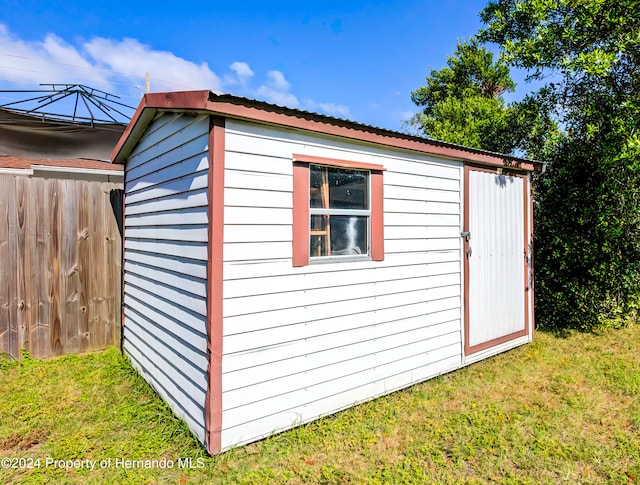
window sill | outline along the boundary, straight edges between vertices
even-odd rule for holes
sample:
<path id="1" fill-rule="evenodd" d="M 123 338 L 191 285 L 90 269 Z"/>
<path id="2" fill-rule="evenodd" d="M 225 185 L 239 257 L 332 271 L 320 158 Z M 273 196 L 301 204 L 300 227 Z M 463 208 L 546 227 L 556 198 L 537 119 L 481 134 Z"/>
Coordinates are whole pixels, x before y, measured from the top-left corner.
<path id="1" fill-rule="evenodd" d="M 343 256 L 332 256 L 310 257 L 309 260 L 309 264 L 315 264 L 338 263 L 347 262 L 368 261 L 372 261 L 370 255 L 345 255 Z"/>

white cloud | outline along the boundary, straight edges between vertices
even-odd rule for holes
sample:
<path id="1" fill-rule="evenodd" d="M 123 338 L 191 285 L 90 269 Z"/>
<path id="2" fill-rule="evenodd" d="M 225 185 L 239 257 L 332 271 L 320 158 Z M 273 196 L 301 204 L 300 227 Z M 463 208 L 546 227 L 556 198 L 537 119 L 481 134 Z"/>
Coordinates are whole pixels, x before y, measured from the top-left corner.
<path id="1" fill-rule="evenodd" d="M 43 83 L 65 83 L 75 76 L 82 76 L 83 80 L 88 79 L 92 82 L 101 86 L 105 85 L 107 78 L 104 73 L 94 70 L 92 64 L 84 58 L 76 48 L 67 44 L 61 38 L 49 33 L 42 42 L 26 42 L 12 36 L 5 25 L 0 24 L 0 67 L 2 71 L 2 80 L 22 86 L 31 86 Z"/>
<path id="2" fill-rule="evenodd" d="M 45 55 L 48 55 L 51 61 L 55 62 L 64 63 L 77 66 L 81 68 L 92 68 L 91 63 L 84 59 L 80 54 L 76 48 L 65 43 L 65 41 L 53 34 L 48 34 L 42 44 Z"/>
<path id="3" fill-rule="evenodd" d="M 203 89 L 220 90 L 221 82 L 219 78 L 209 67 L 207 63 L 197 64 L 179 57 L 170 52 L 154 50 L 135 39 L 127 38 L 119 41 L 103 38 L 95 38 L 82 45 L 96 63 L 135 79 L 144 78 L 146 73 L 150 75 L 152 91 L 180 90 L 189 89 Z"/>
<path id="4" fill-rule="evenodd" d="M 303 103 L 304 109 L 311 111 L 324 113 L 325 114 L 336 117 L 348 118 L 350 115 L 350 111 L 348 107 L 344 105 L 328 102 L 324 102 L 318 103 L 310 99 L 305 99 Z"/>
<path id="5" fill-rule="evenodd" d="M 270 81 L 269 82 L 272 86 L 279 90 L 287 91 L 290 87 L 290 84 L 285 78 L 282 72 L 277 70 L 273 70 L 266 73 Z"/>
<path id="6" fill-rule="evenodd" d="M 13 36 L 5 25 L 0 24 L 0 66 L 2 70 L 2 81 L 30 87 L 42 83 L 72 83 L 87 84 L 100 89 L 119 90 L 114 86 L 122 84 L 134 85 L 140 88 L 144 85 L 146 72 L 150 75 L 152 91 L 184 90 L 189 89 L 207 89 L 218 90 L 223 86 L 219 78 L 206 63 L 197 64 L 177 56 L 170 52 L 156 50 L 133 39 L 116 40 L 98 37 L 77 45 L 72 45 L 54 34 L 47 34 L 43 40 L 27 42 Z"/>
<path id="7" fill-rule="evenodd" d="M 247 63 L 243 62 L 234 62 L 230 67 L 234 72 L 236 76 L 225 76 L 224 80 L 226 85 L 242 85 L 236 89 L 234 94 L 249 97 L 279 105 L 294 108 L 300 108 L 312 111 L 318 111 L 329 115 L 343 117 L 348 117 L 350 113 L 348 107 L 343 105 L 329 102 L 321 103 L 317 103 L 309 99 L 304 99 L 302 103 L 291 91 L 291 85 L 282 72 L 278 70 L 272 70 L 267 72 L 267 80 L 256 89 L 249 86 L 249 82 L 254 75 L 253 71 Z"/>
<path id="8" fill-rule="evenodd" d="M 50 32 L 40 41 L 25 41 L 14 36 L 4 24 L 0 23 L 0 87 L 34 89 L 39 83 L 83 84 L 128 98 L 122 101 L 135 105 L 144 89 L 146 72 L 150 74 L 150 89 L 155 92 L 200 89 L 223 91 L 233 89 L 234 94 L 254 98 L 282 106 L 305 109 L 322 112 L 334 116 L 349 117 L 349 108 L 343 105 L 329 102 L 318 103 L 308 99 L 301 103 L 296 95 L 291 92 L 291 85 L 281 70 L 269 70 L 262 85 L 255 82 L 255 73 L 247 62 L 234 61 L 221 79 L 206 62 L 196 63 L 178 56 L 172 52 L 158 50 L 133 38 L 113 39 L 98 37 L 73 44 Z"/>
<path id="9" fill-rule="evenodd" d="M 229 87 L 233 87 L 240 86 L 237 88 L 240 92 L 236 94 L 242 94 L 248 90 L 248 85 L 255 74 L 247 62 L 235 61 L 229 67 L 233 72 L 233 74 L 225 74 L 222 81 L 223 85 Z"/>
<path id="10" fill-rule="evenodd" d="M 267 73 L 268 80 L 256 90 L 256 96 L 260 99 L 274 104 L 296 108 L 299 106 L 299 102 L 296 96 L 289 92 L 290 84 L 285 78 L 281 71 L 273 70 Z"/>
<path id="11" fill-rule="evenodd" d="M 345 105 L 330 103 L 320 103 L 319 106 L 324 113 L 334 116 L 342 117 L 346 118 L 350 115 L 349 108 Z"/>
<path id="12" fill-rule="evenodd" d="M 237 77 L 244 86 L 254 75 L 254 74 L 247 62 L 242 62 L 236 61 L 231 64 L 230 68 L 235 72 Z"/>

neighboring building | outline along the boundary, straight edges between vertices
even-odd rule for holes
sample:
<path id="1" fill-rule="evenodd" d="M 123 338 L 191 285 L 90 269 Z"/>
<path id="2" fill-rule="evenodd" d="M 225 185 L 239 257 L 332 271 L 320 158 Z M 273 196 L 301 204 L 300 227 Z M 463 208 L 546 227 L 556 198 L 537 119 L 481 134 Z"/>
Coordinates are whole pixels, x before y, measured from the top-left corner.
<path id="1" fill-rule="evenodd" d="M 228 95 L 199 92 L 146 94 L 111 158 L 125 168 L 124 297 L 124 348 L 135 366 L 213 454 L 247 443 L 463 366 L 530 341 L 533 333 L 532 242 L 533 226 L 530 172 L 541 167 L 536 162 L 435 141 Z"/>

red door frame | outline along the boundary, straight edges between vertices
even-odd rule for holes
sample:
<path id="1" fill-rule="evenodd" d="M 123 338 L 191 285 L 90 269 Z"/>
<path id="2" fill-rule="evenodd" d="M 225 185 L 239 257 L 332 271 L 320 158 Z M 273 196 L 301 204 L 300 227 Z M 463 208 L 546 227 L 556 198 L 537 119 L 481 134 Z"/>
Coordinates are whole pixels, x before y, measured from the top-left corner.
<path id="1" fill-rule="evenodd" d="M 464 352 L 466 356 L 529 334 L 530 328 L 529 316 L 530 310 L 530 299 L 533 295 L 533 279 L 530 275 L 532 270 L 532 258 L 527 257 L 531 255 L 533 227 L 533 205 L 529 187 L 527 174 L 498 168 L 490 168 L 465 165 L 464 170 L 464 211 L 463 230 L 469 232 L 469 192 L 470 188 L 469 179 L 470 170 L 498 175 L 501 174 L 523 178 L 523 193 L 524 201 L 523 205 L 524 247 L 523 263 L 524 267 L 523 297 L 524 301 L 524 329 L 471 346 L 469 345 L 470 317 L 469 293 L 470 289 L 470 278 L 468 250 L 472 243 L 466 238 L 463 239 L 464 276 Z"/>

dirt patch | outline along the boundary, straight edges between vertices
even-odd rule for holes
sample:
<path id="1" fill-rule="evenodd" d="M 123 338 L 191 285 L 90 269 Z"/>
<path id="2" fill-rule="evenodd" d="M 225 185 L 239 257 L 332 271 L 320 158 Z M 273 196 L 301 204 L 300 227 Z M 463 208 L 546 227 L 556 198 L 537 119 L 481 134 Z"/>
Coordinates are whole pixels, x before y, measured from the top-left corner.
<path id="1" fill-rule="evenodd" d="M 0 439 L 0 450 L 6 451 L 13 450 L 28 450 L 46 440 L 48 433 L 44 430 L 35 430 L 25 434 L 13 433 L 4 439 Z"/>

